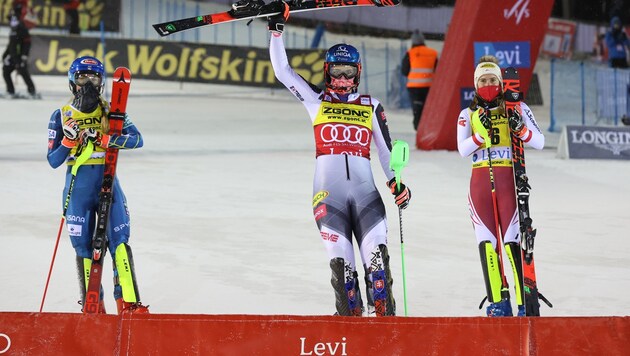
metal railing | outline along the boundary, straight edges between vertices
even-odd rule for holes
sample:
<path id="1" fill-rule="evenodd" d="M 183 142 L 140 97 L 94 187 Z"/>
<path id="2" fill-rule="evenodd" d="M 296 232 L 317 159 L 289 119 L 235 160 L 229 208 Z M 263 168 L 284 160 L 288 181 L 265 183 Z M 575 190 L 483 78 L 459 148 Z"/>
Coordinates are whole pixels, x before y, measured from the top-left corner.
<path id="1" fill-rule="evenodd" d="M 552 132 L 560 130 L 563 125 L 619 125 L 621 117 L 628 114 L 628 99 L 630 87 L 630 70 L 625 70 L 606 67 L 600 64 L 590 62 L 557 60 L 551 60 L 550 79 L 550 126 L 548 130 Z"/>

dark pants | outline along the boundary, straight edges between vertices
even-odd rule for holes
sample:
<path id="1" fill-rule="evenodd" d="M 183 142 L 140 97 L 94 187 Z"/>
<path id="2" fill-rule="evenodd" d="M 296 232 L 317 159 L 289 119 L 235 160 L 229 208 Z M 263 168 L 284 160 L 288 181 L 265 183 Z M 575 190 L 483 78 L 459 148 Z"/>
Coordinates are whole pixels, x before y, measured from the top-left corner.
<path id="1" fill-rule="evenodd" d="M 35 87 L 30 75 L 27 64 L 25 64 L 22 66 L 15 67 L 11 61 L 10 65 L 3 65 L 3 75 L 6 85 L 7 94 L 8 93 L 12 95 L 15 94 L 15 88 L 10 74 L 16 69 L 23 79 L 27 87 L 29 94 L 34 95 L 35 93 Z"/>
<path id="2" fill-rule="evenodd" d="M 628 68 L 628 64 L 626 59 L 624 58 L 616 58 L 610 60 L 610 67 L 613 68 L 619 68 L 623 69 Z"/>
<path id="3" fill-rule="evenodd" d="M 80 34 L 79 21 L 79 13 L 77 9 L 68 9 L 67 8 L 66 13 L 69 23 L 69 33 L 72 34 Z"/>
<path id="4" fill-rule="evenodd" d="M 411 88 L 407 88 L 412 107 L 413 115 L 413 124 L 414 130 L 417 130 L 422 113 L 425 102 L 429 91 L 429 87 L 419 88 Z"/>

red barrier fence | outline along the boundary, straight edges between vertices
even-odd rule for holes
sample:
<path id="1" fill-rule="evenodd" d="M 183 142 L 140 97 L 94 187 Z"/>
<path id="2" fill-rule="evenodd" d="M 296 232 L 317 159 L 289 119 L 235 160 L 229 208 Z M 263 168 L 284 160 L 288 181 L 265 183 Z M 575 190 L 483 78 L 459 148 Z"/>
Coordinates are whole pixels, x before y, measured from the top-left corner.
<path id="1" fill-rule="evenodd" d="M 67 314 L 63 313 L 32 313 L 0 312 L 0 355 L 260 355 L 542 355 L 627 355 L 630 342 L 630 317 L 550 317 L 532 318 L 426 317 L 355 318 L 326 316 L 293 316 L 157 314 L 132 316 Z"/>

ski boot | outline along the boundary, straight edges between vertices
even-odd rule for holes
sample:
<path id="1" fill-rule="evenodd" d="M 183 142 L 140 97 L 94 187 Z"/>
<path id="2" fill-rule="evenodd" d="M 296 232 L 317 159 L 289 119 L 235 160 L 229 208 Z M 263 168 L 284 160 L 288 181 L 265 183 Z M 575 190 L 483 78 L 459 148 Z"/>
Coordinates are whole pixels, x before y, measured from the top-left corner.
<path id="1" fill-rule="evenodd" d="M 379 317 L 386 316 L 396 316 L 396 305 L 392 290 L 393 281 L 389 265 L 389 258 L 388 250 L 386 245 L 381 244 L 375 247 L 371 254 L 370 263 L 365 266 L 365 278 L 368 302 L 368 316 L 375 316 Z"/>
<path id="2" fill-rule="evenodd" d="M 337 312 L 335 315 L 346 316 L 362 316 L 363 312 L 363 302 L 360 294 L 358 276 L 357 272 L 353 270 L 352 266 L 341 258 L 333 258 L 330 262 L 330 266 L 332 271 L 331 284 L 335 293 L 336 306 Z"/>
<path id="3" fill-rule="evenodd" d="M 119 315 L 128 314 L 149 314 L 148 306 L 143 306 L 141 302 L 131 303 L 125 302 L 121 297 L 120 299 L 116 299 L 117 309 Z"/>
<path id="4" fill-rule="evenodd" d="M 486 308 L 487 316 L 492 317 L 496 317 L 513 316 L 511 304 L 509 299 L 503 299 L 496 303 L 492 303 Z"/>
<path id="5" fill-rule="evenodd" d="M 240 18 L 252 16 L 255 16 L 261 13 L 262 9 L 265 5 L 265 2 L 262 0 L 239 0 L 239 1 L 231 5 L 232 9 L 228 12 L 235 18 Z"/>

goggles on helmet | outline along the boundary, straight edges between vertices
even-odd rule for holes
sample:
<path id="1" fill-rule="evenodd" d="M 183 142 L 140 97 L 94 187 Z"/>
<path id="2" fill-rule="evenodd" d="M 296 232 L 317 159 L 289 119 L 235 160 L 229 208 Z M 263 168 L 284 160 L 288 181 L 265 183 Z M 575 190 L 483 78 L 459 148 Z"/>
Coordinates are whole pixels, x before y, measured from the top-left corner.
<path id="1" fill-rule="evenodd" d="M 76 72 L 74 80 L 75 84 L 79 86 L 83 86 L 89 82 L 90 82 L 97 88 L 101 86 L 102 82 L 102 78 L 100 74 L 96 73 L 86 73 Z"/>
<path id="2" fill-rule="evenodd" d="M 339 78 L 343 76 L 348 79 L 351 79 L 356 77 L 358 73 L 358 66 L 351 64 L 342 64 L 330 63 L 328 69 L 329 75 L 333 78 Z"/>

